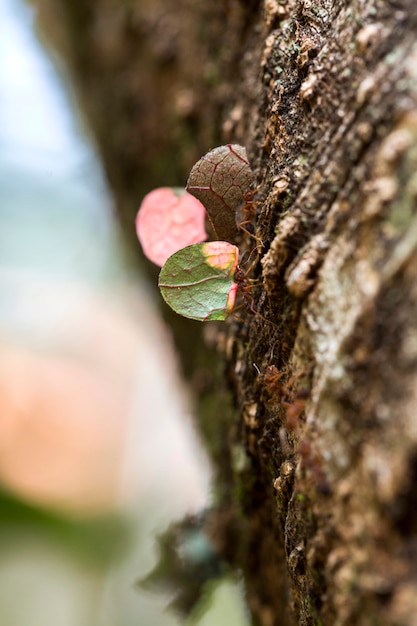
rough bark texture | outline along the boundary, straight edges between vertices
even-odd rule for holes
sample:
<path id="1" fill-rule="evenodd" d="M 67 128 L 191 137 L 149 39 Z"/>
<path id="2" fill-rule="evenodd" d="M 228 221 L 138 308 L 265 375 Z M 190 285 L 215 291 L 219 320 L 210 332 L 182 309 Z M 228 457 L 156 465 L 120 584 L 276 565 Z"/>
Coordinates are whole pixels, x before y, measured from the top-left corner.
<path id="1" fill-rule="evenodd" d="M 257 176 L 259 202 L 254 219 L 258 258 L 251 257 L 255 314 L 240 313 L 244 320 L 232 319 L 218 330 L 217 343 L 223 348 L 237 409 L 231 424 L 227 419 L 218 434 L 223 465 L 218 468 L 225 508 L 240 512 L 226 526 L 240 528 L 228 546 L 228 558 L 243 571 L 253 622 L 262 626 L 298 624 L 399 626 L 417 624 L 417 215 L 417 6 L 414 1 L 362 0 L 351 1 L 265 0 L 261 2 L 114 1 L 36 0 L 70 68 L 82 106 L 96 138 L 123 223 L 130 224 L 141 195 L 153 185 L 183 182 L 194 160 L 221 140 L 244 143 Z M 254 240 L 245 236 L 240 248 L 252 251 Z"/>

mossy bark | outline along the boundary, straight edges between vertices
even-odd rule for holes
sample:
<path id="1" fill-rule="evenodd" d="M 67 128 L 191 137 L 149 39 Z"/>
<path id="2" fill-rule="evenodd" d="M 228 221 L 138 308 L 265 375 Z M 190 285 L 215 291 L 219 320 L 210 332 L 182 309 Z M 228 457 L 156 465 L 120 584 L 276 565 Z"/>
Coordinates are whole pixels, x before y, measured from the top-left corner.
<path id="1" fill-rule="evenodd" d="M 122 222 L 130 227 L 140 196 L 153 185 L 181 183 L 195 160 L 216 143 L 231 141 L 245 144 L 258 181 L 254 240 L 244 235 L 240 248 L 252 251 L 256 240 L 258 259 L 251 256 L 255 313 L 241 312 L 218 329 L 216 340 L 222 352 L 236 407 L 233 418 L 220 421 L 217 446 L 218 480 L 225 505 L 235 512 L 231 525 L 240 529 L 226 556 L 244 573 L 248 602 L 255 624 L 414 625 L 417 613 L 416 543 L 417 523 L 417 226 L 417 5 L 411 0 L 395 1 L 266 0 L 262 2 L 138 2 L 36 0 L 44 15 L 45 30 L 63 54 L 104 163 Z M 219 413 L 219 402 L 207 403 Z"/>

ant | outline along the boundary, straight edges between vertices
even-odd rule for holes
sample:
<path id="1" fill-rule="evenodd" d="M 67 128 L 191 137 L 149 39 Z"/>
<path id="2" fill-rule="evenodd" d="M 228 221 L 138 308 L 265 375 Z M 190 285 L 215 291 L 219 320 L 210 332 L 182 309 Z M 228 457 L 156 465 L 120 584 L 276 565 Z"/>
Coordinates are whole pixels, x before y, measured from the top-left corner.
<path id="1" fill-rule="evenodd" d="M 300 456 L 302 466 L 309 470 L 318 490 L 324 495 L 328 495 L 330 492 L 330 486 L 323 468 L 323 459 L 317 452 L 313 452 L 313 448 L 311 442 L 305 438 L 300 441 L 298 449 Z"/>
<path id="2" fill-rule="evenodd" d="M 266 369 L 263 378 L 264 385 L 271 394 L 279 395 L 279 402 L 284 409 L 286 414 L 286 427 L 288 431 L 293 431 L 297 428 L 299 419 L 305 408 L 306 402 L 309 396 L 309 390 L 304 387 L 301 388 L 294 393 L 292 388 L 296 380 L 301 376 L 303 372 L 294 375 L 285 383 L 281 382 L 281 378 L 284 376 L 284 372 L 280 372 L 275 365 L 269 365 Z"/>
<path id="3" fill-rule="evenodd" d="M 234 275 L 234 279 L 237 284 L 246 306 L 253 314 L 258 315 L 263 319 L 265 319 L 255 310 L 254 305 L 254 300 L 251 294 L 251 290 L 257 285 L 253 284 L 249 284 L 245 273 L 240 266 L 237 266 Z"/>
<path id="4" fill-rule="evenodd" d="M 268 365 L 263 376 L 263 380 L 266 386 L 270 392 L 275 393 L 282 393 L 284 389 L 284 385 L 279 380 L 284 376 L 284 372 L 280 372 L 275 365 Z"/>
<path id="5" fill-rule="evenodd" d="M 251 266 L 247 272 L 244 272 L 240 265 L 237 265 L 236 269 L 234 273 L 234 280 L 238 287 L 239 293 L 241 293 L 244 303 L 249 311 L 260 318 L 264 321 L 268 323 L 273 323 L 268 320 L 261 314 L 255 309 L 255 304 L 253 296 L 252 291 L 255 287 L 260 286 L 261 283 L 249 283 L 249 278 L 248 280 L 247 275 L 253 267 Z"/>
<path id="6" fill-rule="evenodd" d="M 243 195 L 243 201 L 236 211 L 236 221 L 238 229 L 242 231 L 257 242 L 257 245 L 263 248 L 263 243 L 261 239 L 255 235 L 252 231 L 254 228 L 252 223 L 256 213 L 257 207 L 261 202 L 254 200 L 254 198 L 258 192 L 259 188 L 252 189 L 250 186 Z"/>

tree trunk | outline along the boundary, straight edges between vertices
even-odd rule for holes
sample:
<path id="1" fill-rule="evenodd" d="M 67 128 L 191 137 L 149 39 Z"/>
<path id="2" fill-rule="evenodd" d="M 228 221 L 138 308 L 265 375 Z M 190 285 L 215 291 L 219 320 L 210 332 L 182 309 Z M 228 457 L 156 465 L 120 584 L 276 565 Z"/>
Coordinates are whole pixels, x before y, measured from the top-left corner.
<path id="1" fill-rule="evenodd" d="M 234 511 L 226 526 L 239 529 L 228 549 L 228 560 L 243 571 L 248 603 L 255 625 L 417 625 L 417 347 L 417 105 L 417 6 L 414 1 L 343 0 L 266 0 L 262 2 L 140 0 L 86 3 L 82 0 L 37 0 L 46 32 L 62 53 L 77 88 L 78 97 L 97 142 L 116 200 L 119 217 L 133 238 L 132 220 L 142 194 L 153 186 L 182 183 L 193 162 L 220 140 L 245 144 L 258 182 L 254 239 L 244 235 L 240 250 L 251 252 L 251 311 L 243 309 L 218 329 L 218 345 L 222 347 L 236 406 L 234 417 L 219 424 L 218 484 L 222 486 L 223 509 Z"/>

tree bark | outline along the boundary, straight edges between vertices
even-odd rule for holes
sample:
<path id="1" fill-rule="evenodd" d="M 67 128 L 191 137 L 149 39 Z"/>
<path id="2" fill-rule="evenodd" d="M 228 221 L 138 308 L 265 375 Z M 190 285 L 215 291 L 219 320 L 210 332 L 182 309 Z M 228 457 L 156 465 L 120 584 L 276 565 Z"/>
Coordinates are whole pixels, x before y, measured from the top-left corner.
<path id="1" fill-rule="evenodd" d="M 262 2 L 112 1 L 37 0 L 46 30 L 63 55 L 104 162 L 122 223 L 130 226 L 141 196 L 153 186 L 183 182 L 193 162 L 221 139 L 245 144 L 259 185 L 253 219 L 256 240 L 244 234 L 239 246 L 251 254 L 252 308 L 218 328 L 217 333 L 236 407 L 232 420 L 223 420 L 219 426 L 218 480 L 225 508 L 233 510 L 233 520 L 226 516 L 229 529 L 239 527 L 226 557 L 243 573 L 253 623 L 268 626 L 295 624 L 400 626 L 417 624 L 417 312 L 417 106 L 417 6 L 413 0 L 396 1 L 266 0 Z"/>

